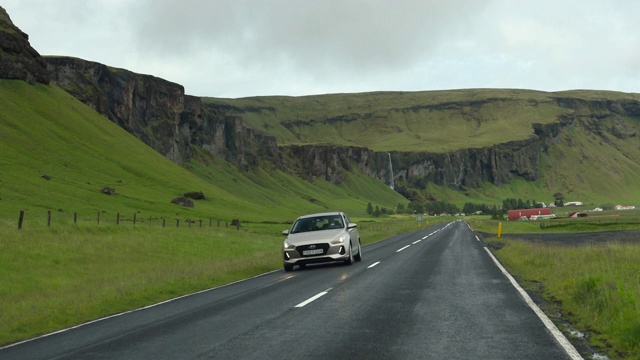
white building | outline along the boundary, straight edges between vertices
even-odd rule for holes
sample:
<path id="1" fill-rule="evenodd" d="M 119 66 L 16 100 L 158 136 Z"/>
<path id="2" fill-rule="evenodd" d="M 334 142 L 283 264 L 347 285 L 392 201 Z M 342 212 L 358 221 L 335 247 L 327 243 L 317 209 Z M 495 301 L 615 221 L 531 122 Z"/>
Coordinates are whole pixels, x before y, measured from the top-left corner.
<path id="1" fill-rule="evenodd" d="M 615 210 L 631 210 L 635 209 L 635 206 L 630 206 L 616 205 L 615 208 Z"/>
<path id="2" fill-rule="evenodd" d="M 566 206 L 583 206 L 583 203 L 578 201 L 573 201 L 575 202 L 567 202 L 563 204 Z"/>

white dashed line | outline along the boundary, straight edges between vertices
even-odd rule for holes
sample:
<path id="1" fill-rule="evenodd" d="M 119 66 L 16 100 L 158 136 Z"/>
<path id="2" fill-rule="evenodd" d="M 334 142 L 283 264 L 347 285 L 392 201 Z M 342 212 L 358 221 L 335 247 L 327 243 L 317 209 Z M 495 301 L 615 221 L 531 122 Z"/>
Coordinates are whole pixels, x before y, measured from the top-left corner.
<path id="1" fill-rule="evenodd" d="M 317 294 L 314 296 L 295 306 L 296 308 L 300 308 L 305 306 L 314 301 L 327 294 L 330 289 L 331 291 L 331 288 L 327 289 L 327 290 Z"/>
<path id="2" fill-rule="evenodd" d="M 367 269 L 373 268 L 374 267 L 379 264 L 380 264 L 380 261 L 379 261 L 377 262 L 376 262 L 368 266 Z"/>
<path id="3" fill-rule="evenodd" d="M 412 245 L 408 245 L 406 246 L 401 248 L 396 251 L 396 252 L 400 252 L 411 246 Z"/>
<path id="4" fill-rule="evenodd" d="M 479 240 L 478 236 L 475 236 L 476 240 L 479 242 L 480 242 L 480 238 Z"/>
<path id="5" fill-rule="evenodd" d="M 412 244 L 414 245 L 422 241 L 422 239 L 421 239 L 414 241 Z"/>

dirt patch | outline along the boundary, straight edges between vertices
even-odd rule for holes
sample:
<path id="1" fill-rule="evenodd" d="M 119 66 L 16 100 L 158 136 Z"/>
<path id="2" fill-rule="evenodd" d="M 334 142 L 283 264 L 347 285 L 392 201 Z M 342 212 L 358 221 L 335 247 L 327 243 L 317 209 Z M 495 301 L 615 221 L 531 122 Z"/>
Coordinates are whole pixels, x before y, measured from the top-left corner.
<path id="1" fill-rule="evenodd" d="M 609 231 L 586 233 L 564 233 L 542 234 L 502 234 L 502 237 L 508 239 L 517 239 L 537 243 L 564 245 L 579 245 L 603 243 L 640 243 L 640 231 L 619 230 L 621 231 Z M 480 233 L 486 239 L 496 238 L 496 234 Z M 485 241 L 488 245 L 490 243 Z"/>

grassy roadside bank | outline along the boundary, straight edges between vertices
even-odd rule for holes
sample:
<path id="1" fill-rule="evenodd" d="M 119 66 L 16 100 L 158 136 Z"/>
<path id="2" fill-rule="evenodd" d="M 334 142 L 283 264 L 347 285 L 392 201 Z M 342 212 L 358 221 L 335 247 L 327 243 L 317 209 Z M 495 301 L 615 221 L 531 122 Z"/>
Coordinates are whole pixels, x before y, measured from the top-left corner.
<path id="1" fill-rule="evenodd" d="M 221 227 L 164 228 L 157 226 L 65 226 L 28 228 L 21 230 L 11 227 L 0 227 L 0 334 L 0 346 L 78 324 L 90 320 L 155 303 L 178 296 L 240 280 L 282 267 L 280 249 L 283 238 L 281 231 L 287 228 L 288 224 L 247 223 L 240 229 Z M 416 230 L 427 223 L 417 224 L 414 218 L 404 216 L 390 219 L 360 220 L 362 243 L 367 244 L 404 232 Z"/>
<path id="2" fill-rule="evenodd" d="M 588 343 L 612 359 L 640 359 L 640 244 L 624 244 L 610 243 L 575 246 L 532 243 L 520 240 L 506 240 L 493 238 L 484 240 L 501 242 L 504 246 L 494 252 L 499 259 L 527 290 L 539 294 L 547 301 L 557 305 L 563 316 L 573 327 L 587 334 Z"/>

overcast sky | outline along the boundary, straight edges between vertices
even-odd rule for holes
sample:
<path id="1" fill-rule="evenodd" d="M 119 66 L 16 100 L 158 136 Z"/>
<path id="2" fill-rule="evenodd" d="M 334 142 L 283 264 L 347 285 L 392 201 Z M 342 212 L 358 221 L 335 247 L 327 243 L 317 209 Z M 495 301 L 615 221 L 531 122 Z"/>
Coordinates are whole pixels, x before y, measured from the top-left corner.
<path id="1" fill-rule="evenodd" d="M 578 89 L 611 90 L 640 93 L 640 0 L 251 0 L 0 0 L 15 24 L 30 36 L 30 43 L 40 54 L 72 56 L 159 77 L 181 84 L 189 95 L 232 98 L 265 95 L 302 95 L 380 91 L 410 91 L 473 88 L 518 88 L 551 91 Z"/>

